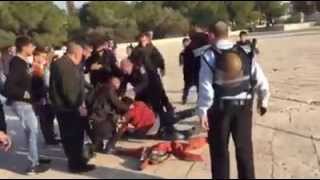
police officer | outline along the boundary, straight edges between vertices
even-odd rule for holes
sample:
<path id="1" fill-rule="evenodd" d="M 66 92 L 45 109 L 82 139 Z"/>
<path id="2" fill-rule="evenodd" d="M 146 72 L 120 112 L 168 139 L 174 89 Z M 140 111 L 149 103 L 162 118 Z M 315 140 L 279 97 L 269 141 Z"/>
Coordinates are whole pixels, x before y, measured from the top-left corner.
<path id="1" fill-rule="evenodd" d="M 162 98 L 162 93 L 164 89 L 162 85 L 161 80 L 157 73 L 149 70 L 142 65 L 144 64 L 138 64 L 139 60 L 134 60 L 135 59 L 141 59 L 143 56 L 143 54 L 137 54 L 130 57 L 135 63 L 133 63 L 129 60 L 123 60 L 121 63 L 121 69 L 125 75 L 120 89 L 123 95 L 126 91 L 128 82 L 133 86 L 133 92 L 136 101 L 141 101 L 151 106 L 154 112 L 161 117 L 168 116 L 173 117 L 173 113 L 167 110 L 167 111 L 164 110 L 166 105 Z M 186 137 L 177 131 L 174 127 L 174 123 L 172 118 L 161 118 L 161 129 L 159 135 L 161 139 L 170 140 L 183 139 Z"/>
<path id="2" fill-rule="evenodd" d="M 268 82 L 262 70 L 256 61 L 247 53 L 228 39 L 228 27 L 226 23 L 222 22 L 218 22 L 212 29 L 217 39 L 216 44 L 204 51 L 201 61 L 199 96 L 198 107 L 198 111 L 202 127 L 208 130 L 208 136 L 212 165 L 213 179 L 229 179 L 229 153 L 228 149 L 229 141 L 229 137 L 231 134 L 235 143 L 238 173 L 239 179 L 251 179 L 255 178 L 253 156 L 252 131 L 252 113 L 254 94 L 258 94 L 258 106 L 260 115 L 264 115 L 267 111 L 268 100 L 269 96 L 269 87 Z"/>

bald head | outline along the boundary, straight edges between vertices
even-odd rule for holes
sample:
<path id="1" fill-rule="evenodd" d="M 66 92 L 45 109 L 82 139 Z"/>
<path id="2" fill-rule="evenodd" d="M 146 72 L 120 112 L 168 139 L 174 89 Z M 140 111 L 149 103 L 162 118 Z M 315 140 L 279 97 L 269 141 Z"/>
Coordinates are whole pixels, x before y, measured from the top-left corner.
<path id="1" fill-rule="evenodd" d="M 82 46 L 76 43 L 72 42 L 67 45 L 67 52 L 66 52 L 68 57 L 76 64 L 80 64 L 82 60 L 83 56 L 83 48 L 81 47 Z"/>
<path id="2" fill-rule="evenodd" d="M 229 31 L 227 23 L 226 23 L 222 21 L 218 21 L 213 27 L 212 32 L 214 33 L 215 37 L 220 38 L 228 38 L 228 31 Z"/>

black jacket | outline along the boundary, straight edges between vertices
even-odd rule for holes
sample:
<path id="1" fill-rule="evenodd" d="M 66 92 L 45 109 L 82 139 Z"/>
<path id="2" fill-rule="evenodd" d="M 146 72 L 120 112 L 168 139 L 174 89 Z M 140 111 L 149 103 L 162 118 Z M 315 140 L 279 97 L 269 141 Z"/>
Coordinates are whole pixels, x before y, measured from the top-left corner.
<path id="1" fill-rule="evenodd" d="M 0 131 L 6 132 L 7 127 L 6 126 L 5 118 L 3 110 L 3 106 L 4 105 L 0 104 L 0 109 L 1 107 L 0 114 L 1 112 L 0 117 Z"/>
<path id="2" fill-rule="evenodd" d="M 81 106 L 84 101 L 85 95 L 84 91 L 85 87 L 85 83 L 83 73 L 80 66 L 76 65 L 66 56 L 65 56 L 51 64 L 50 86 L 49 90 L 50 98 L 54 107 L 58 110 L 63 111 L 72 111 L 77 110 Z"/>
<path id="3" fill-rule="evenodd" d="M 104 85 L 98 85 L 95 90 L 88 95 L 87 100 L 87 104 L 89 116 L 88 117 L 93 126 L 93 130 L 97 138 L 102 137 L 107 139 L 112 137 L 116 129 L 116 125 L 119 119 L 120 115 L 124 115 L 129 109 L 128 105 L 124 104 L 123 102 L 119 100 L 117 92 L 111 87 Z"/>
<path id="4" fill-rule="evenodd" d="M 159 69 L 163 71 L 165 71 L 165 61 L 159 50 L 152 44 L 148 44 L 146 47 L 138 46 L 134 49 L 133 54 L 134 54 L 138 51 L 142 52 L 144 55 L 144 62 L 142 62 L 142 66 L 143 64 L 145 66 L 147 70 L 153 71 L 157 71 Z M 139 64 L 141 65 L 141 63 L 137 63 Z"/>
<path id="5" fill-rule="evenodd" d="M 163 102 L 163 93 L 164 91 L 161 80 L 157 72 L 151 71 L 142 67 L 140 68 L 136 68 L 130 76 L 125 76 L 122 82 L 120 92 L 123 94 L 126 90 L 127 84 L 130 83 L 134 88 L 135 95 L 135 100 L 140 101 L 142 101 L 151 106 L 155 112 L 159 113 L 164 106 L 165 102 Z"/>
<path id="6" fill-rule="evenodd" d="M 30 64 L 29 64 L 24 60 L 17 56 L 16 56 L 11 60 L 10 67 L 10 68 L 7 80 L 5 86 L 5 94 L 7 97 L 9 101 L 18 101 L 31 102 L 31 94 L 32 74 L 32 68 Z M 27 96 L 25 95 L 28 94 Z"/>
<path id="7" fill-rule="evenodd" d="M 128 105 L 124 104 L 119 98 L 118 93 L 111 87 L 106 85 L 102 85 L 98 87 L 97 88 L 96 90 L 87 97 L 87 106 L 89 110 L 89 119 L 97 122 L 101 122 L 107 120 L 113 120 L 115 116 L 122 115 L 126 113 L 129 109 Z"/>
<path id="8" fill-rule="evenodd" d="M 120 76 L 122 75 L 120 68 L 116 65 L 117 61 L 115 55 L 112 51 L 108 50 L 104 50 L 106 51 L 96 52 L 98 51 L 93 52 L 92 56 L 87 59 L 89 60 L 86 60 L 85 67 L 85 73 L 89 73 L 91 80 L 90 78 L 91 83 L 95 86 L 100 83 L 100 84 L 105 83 L 107 79 L 113 75 Z M 98 70 L 91 70 L 91 66 L 96 63 L 102 65 L 102 68 Z"/>

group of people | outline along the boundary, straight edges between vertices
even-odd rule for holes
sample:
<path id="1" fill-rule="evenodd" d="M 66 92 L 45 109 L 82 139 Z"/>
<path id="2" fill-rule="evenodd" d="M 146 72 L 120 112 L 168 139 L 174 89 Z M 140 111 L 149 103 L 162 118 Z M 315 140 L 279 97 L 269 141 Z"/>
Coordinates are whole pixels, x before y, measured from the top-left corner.
<path id="1" fill-rule="evenodd" d="M 29 158 L 32 163 L 27 173 L 40 173 L 48 170 L 49 159 L 40 158 L 37 140 L 39 125 L 47 144 L 56 145 L 60 143 L 54 130 L 54 118 L 58 120 L 61 140 L 67 158 L 70 172 L 76 173 L 87 172 L 96 168 L 88 163 L 89 159 L 84 156 L 84 137 L 85 133 L 92 140 L 94 152 L 113 153 L 118 139 L 125 135 L 143 138 L 156 138 L 164 140 L 185 140 L 192 136 L 193 130 L 179 131 L 173 126 L 181 119 L 194 115 L 193 112 L 178 115 L 170 101 L 163 86 L 162 77 L 166 75 L 165 61 L 159 50 L 152 44 L 152 35 L 148 32 L 139 34 L 137 47 L 129 45 L 127 49 L 128 58 L 118 62 L 116 56 L 116 46 L 113 40 L 98 40 L 92 44 L 72 42 L 68 43 L 65 52 L 58 58 L 49 61 L 49 53 L 45 48 L 35 47 L 28 37 L 18 37 L 15 44 L 16 54 L 11 59 L 2 94 L 7 98 L 7 102 L 18 116 L 24 129 L 29 149 Z M 223 22 L 218 22 L 207 33 L 201 32 L 191 33 L 190 37 L 183 40 L 184 49 L 180 55 L 180 63 L 183 67 L 185 85 L 183 91 L 182 104 L 187 103 L 188 93 L 192 86 L 196 86 L 198 93 L 198 114 L 202 127 L 208 131 L 208 141 L 211 153 L 213 178 L 229 178 L 229 153 L 228 148 L 229 138 L 231 134 L 235 142 L 239 178 L 255 178 L 254 172 L 252 140 L 252 111 L 254 98 L 257 93 L 259 113 L 263 116 L 267 111 L 269 92 L 268 82 L 256 59 L 257 52 L 256 40 L 250 41 L 246 32 L 240 32 L 240 42 L 234 43 L 228 38 L 228 25 Z M 6 132 L 5 118 L 2 104 L 0 110 L 0 148 L 7 150 L 11 147 L 11 141 Z"/>
<path id="2" fill-rule="evenodd" d="M 62 143 L 65 153 L 68 159 L 68 165 L 70 172 L 77 173 L 92 171 L 96 166 L 88 164 L 89 158 L 84 156 L 84 135 L 88 136 L 92 143 L 92 149 L 96 152 L 113 153 L 118 139 L 124 135 L 142 138 L 155 138 L 165 140 L 177 140 L 186 139 L 192 135 L 192 128 L 188 131 L 177 131 L 174 126 L 179 120 L 184 118 L 186 113 L 176 114 L 175 109 L 169 100 L 162 83 L 162 78 L 165 74 L 165 62 L 163 57 L 156 47 L 152 44 L 152 36 L 148 33 L 141 33 L 138 38 L 138 46 L 130 48 L 127 58 L 119 62 L 116 57 L 116 46 L 113 40 L 107 39 L 98 40 L 92 43 L 86 43 L 72 42 L 68 43 L 63 53 L 59 52 L 50 59 L 50 53 L 47 48 L 35 47 L 32 41 L 29 37 L 22 36 L 17 38 L 15 43 L 16 53 L 11 56 L 8 73 L 5 74 L 5 82 L 3 82 L 2 95 L 7 98 L 6 103 L 11 107 L 20 120 L 26 136 L 31 164 L 26 173 L 32 174 L 46 172 L 51 161 L 40 157 L 38 145 L 38 134 L 40 128 L 47 145 L 57 145 Z M 1 146 L 7 151 L 12 142 L 6 134 L 5 116 L 1 107 L 1 129 L 0 138 Z M 54 127 L 55 118 L 58 122 L 61 140 L 58 139 Z M 195 113 L 187 113 L 189 117 Z"/>

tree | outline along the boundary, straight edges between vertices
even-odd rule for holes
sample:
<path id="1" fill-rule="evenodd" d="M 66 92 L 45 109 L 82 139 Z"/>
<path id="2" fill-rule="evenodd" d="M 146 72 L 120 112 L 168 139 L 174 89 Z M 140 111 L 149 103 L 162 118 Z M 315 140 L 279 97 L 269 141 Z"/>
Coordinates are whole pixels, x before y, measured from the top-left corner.
<path id="1" fill-rule="evenodd" d="M 33 3 L 29 1 L 23 2 L 15 1 L 11 2 L 7 1 L 0 4 L 0 28 L 2 31 L 2 35 L 8 34 L 10 37 L 19 35 L 25 35 L 30 36 L 34 39 L 36 43 L 43 46 L 60 45 L 67 40 L 67 34 L 66 30 L 67 22 L 67 17 L 64 11 L 55 6 L 52 2 L 48 1 Z"/>
<path id="2" fill-rule="evenodd" d="M 292 1 L 292 3 L 294 11 L 298 12 L 302 12 L 308 15 L 313 14 L 318 8 L 318 10 L 320 9 L 319 6 L 320 3 L 317 1 Z"/>
<path id="3" fill-rule="evenodd" d="M 256 8 L 263 16 L 267 23 L 267 27 L 274 24 L 275 17 L 276 18 L 281 17 L 286 12 L 287 8 L 288 8 L 286 4 L 282 4 L 282 2 L 280 1 L 256 1 Z"/>
<path id="4" fill-rule="evenodd" d="M 147 2 L 140 4 L 136 6 L 136 15 L 135 17 L 140 31 L 144 31 L 153 30 L 155 38 L 162 38 L 167 35 L 170 34 L 185 34 L 188 29 L 189 24 L 186 18 L 183 17 L 179 12 L 175 11 L 171 8 L 165 7 L 163 7 L 159 4 L 155 4 Z"/>
<path id="5" fill-rule="evenodd" d="M 215 23 L 220 20 L 228 21 L 228 12 L 224 3 L 220 1 L 204 1 L 200 3 L 199 3 L 195 6 L 193 11 L 190 12 L 190 21 L 192 25 L 196 25 L 201 27 L 206 27 Z"/>
<path id="6" fill-rule="evenodd" d="M 74 1 L 66 1 L 66 3 L 68 15 L 75 15 L 76 14 L 76 10 L 75 3 Z"/>
<path id="7" fill-rule="evenodd" d="M 259 15 L 259 13 L 258 12 L 254 10 L 255 6 L 255 2 L 251 1 L 226 1 L 225 3 L 228 11 L 229 17 L 229 19 L 233 27 L 240 28 L 245 28 L 252 23 L 253 23 L 258 19 Z"/>
<path id="8" fill-rule="evenodd" d="M 117 41 L 122 41 L 133 40 L 133 38 L 137 33 L 137 25 L 131 14 L 132 13 L 132 7 L 128 3 L 124 2 L 90 2 L 82 7 L 80 10 L 79 15 L 82 27 L 87 35 L 88 36 L 93 34 L 98 35 L 102 37 L 106 37 L 108 36 L 113 38 Z"/>

